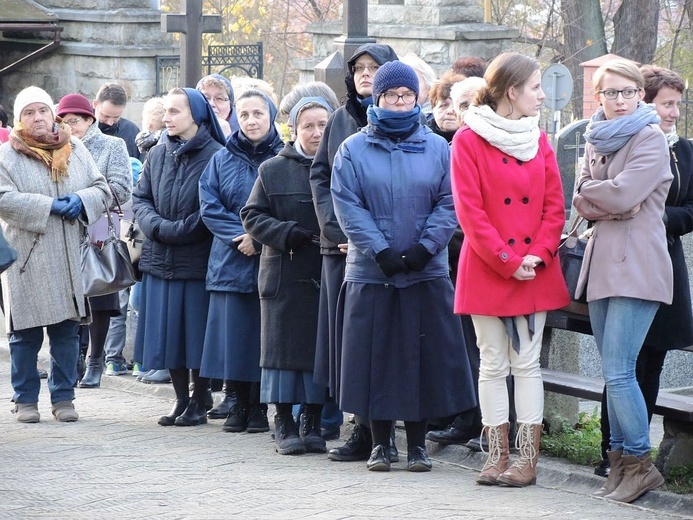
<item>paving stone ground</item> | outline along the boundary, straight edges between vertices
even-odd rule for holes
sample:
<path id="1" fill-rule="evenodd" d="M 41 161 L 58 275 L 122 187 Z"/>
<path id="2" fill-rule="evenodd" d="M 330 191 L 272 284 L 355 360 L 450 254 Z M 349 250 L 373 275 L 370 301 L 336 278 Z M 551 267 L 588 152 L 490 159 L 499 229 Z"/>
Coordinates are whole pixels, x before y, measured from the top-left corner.
<path id="1" fill-rule="evenodd" d="M 51 418 L 47 387 L 43 380 L 39 406 L 42 421 L 37 424 L 18 424 L 11 413 L 8 349 L 0 344 L 0 519 L 222 519 L 226 518 L 349 519 L 383 518 L 448 519 L 613 519 L 646 520 L 693 517 L 692 503 L 665 492 L 649 493 L 650 497 L 636 505 L 623 505 L 590 497 L 601 481 L 588 469 L 542 458 L 538 485 L 523 489 L 477 486 L 474 481 L 484 457 L 460 447 L 430 450 L 435 462 L 431 473 L 416 474 L 407 472 L 403 463 L 395 464 L 391 473 L 370 473 L 363 463 L 340 463 L 328 461 L 324 455 L 282 456 L 275 453 L 269 434 L 223 433 L 220 420 L 198 427 L 160 427 L 155 421 L 172 406 L 172 389 L 168 386 L 143 385 L 130 376 L 106 377 L 100 389 L 77 389 L 76 405 L 81 417 L 77 423 L 61 424 Z M 400 453 L 406 448 L 402 432 L 397 439 Z M 327 443 L 332 448 L 344 440 Z"/>

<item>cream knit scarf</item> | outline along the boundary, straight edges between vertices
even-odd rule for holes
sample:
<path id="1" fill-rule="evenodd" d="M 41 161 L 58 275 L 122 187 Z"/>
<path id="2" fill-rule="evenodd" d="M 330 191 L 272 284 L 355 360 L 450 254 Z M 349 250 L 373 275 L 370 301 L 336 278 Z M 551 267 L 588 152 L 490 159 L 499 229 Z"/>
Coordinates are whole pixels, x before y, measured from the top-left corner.
<path id="1" fill-rule="evenodd" d="M 503 152 L 515 158 L 525 162 L 534 158 L 538 152 L 540 132 L 538 125 L 539 116 L 529 117 L 523 117 L 518 120 L 513 120 L 497 115 L 489 105 L 476 106 L 472 105 L 465 114 L 465 123 L 478 135 Z"/>

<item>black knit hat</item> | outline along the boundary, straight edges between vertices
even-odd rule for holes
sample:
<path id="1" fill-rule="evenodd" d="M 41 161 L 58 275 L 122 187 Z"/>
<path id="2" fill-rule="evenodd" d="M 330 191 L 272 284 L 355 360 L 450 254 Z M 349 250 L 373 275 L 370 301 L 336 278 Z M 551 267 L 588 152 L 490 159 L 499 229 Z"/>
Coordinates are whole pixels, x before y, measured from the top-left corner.
<path id="1" fill-rule="evenodd" d="M 419 82 L 416 74 L 412 67 L 400 61 L 392 61 L 384 64 L 378 69 L 374 77 L 372 87 L 372 95 L 376 106 L 380 96 L 389 89 L 403 87 L 407 87 L 416 93 L 417 97 L 419 93 Z"/>

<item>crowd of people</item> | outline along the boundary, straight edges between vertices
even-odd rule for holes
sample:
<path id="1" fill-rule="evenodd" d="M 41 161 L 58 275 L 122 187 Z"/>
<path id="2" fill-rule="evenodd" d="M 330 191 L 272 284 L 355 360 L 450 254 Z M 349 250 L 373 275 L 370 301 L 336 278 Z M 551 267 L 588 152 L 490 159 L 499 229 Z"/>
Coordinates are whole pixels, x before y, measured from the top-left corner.
<path id="1" fill-rule="evenodd" d="M 544 97 L 539 62 L 519 53 L 504 53 L 489 61 L 461 57 L 438 79 L 429 65 L 411 53 L 400 58 L 389 45 L 366 43 L 349 58 L 344 103 L 321 81 L 298 85 L 279 103 L 269 85 L 257 80 L 232 81 L 218 74 L 207 75 L 193 88 L 177 88 L 144 104 L 142 130 L 122 116 L 127 102 L 125 88 L 112 82 L 102 87 L 93 102 L 76 92 L 63 96 L 57 104 L 41 87 L 25 87 L 14 100 L 14 126 L 0 135 L 7 143 L 0 146 L 0 218 L 5 236 L 18 253 L 18 261 L 2 275 L 3 306 L 10 343 L 16 420 L 38 423 L 39 376 L 36 363 L 45 328 L 50 340 L 49 388 L 53 416 L 64 423 L 78 420 L 74 387 L 99 388 L 102 376 L 126 374 L 125 321 L 130 304 L 138 311 L 132 371 L 146 382 L 171 382 L 177 396 L 170 412 L 157 420 L 161 426 L 197 426 L 221 418 L 226 432 L 272 433 L 278 454 L 326 453 L 332 461 L 365 461 L 369 471 L 387 471 L 400 459 L 393 435 L 396 420 L 405 423 L 408 471 L 431 471 L 426 441 L 466 445 L 489 453 L 477 483 L 521 488 L 535 483 L 544 417 L 540 354 L 547 313 L 570 303 L 557 255 L 565 222 L 562 182 L 554 151 L 538 120 Z M 602 417 L 604 460 L 598 469 L 608 479 L 596 495 L 628 503 L 664 482 L 652 462 L 648 430 L 666 351 L 692 343 L 691 299 L 680 237 L 693 229 L 692 144 L 675 133 L 684 81 L 670 70 L 614 58 L 594 73 L 594 95 L 601 105 L 587 125 L 585 157 L 573 201 L 577 213 L 589 222 L 589 239 L 577 292 L 586 292 L 592 328 L 603 363 L 605 387 Z M 103 240 L 104 211 L 124 212 L 130 210 L 145 236 L 138 265 L 142 280 L 129 291 L 85 299 L 79 269 L 80 242 Z M 343 446 L 327 450 L 326 440 L 338 438 L 344 412 L 354 414 L 354 430 Z M 285 138 L 277 116 L 288 118 Z M 268 418 L 269 404 L 274 407 L 273 429 Z M 224 390 L 215 404 L 211 389 Z M 519 454 L 510 459 L 513 441 Z"/>

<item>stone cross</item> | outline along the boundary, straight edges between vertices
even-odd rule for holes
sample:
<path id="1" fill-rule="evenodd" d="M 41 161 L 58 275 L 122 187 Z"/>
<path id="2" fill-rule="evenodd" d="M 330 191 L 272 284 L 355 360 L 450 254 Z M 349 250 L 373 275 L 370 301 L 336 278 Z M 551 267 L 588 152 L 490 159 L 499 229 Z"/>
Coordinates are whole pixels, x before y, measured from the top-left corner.
<path id="1" fill-rule="evenodd" d="M 340 99 L 344 96 L 345 92 L 344 78 L 347 72 L 347 63 L 358 47 L 366 43 L 375 43 L 375 39 L 368 37 L 368 0 L 344 0 L 343 17 L 343 34 L 334 40 L 335 52 L 315 67 L 315 79 L 327 83 L 335 92 Z"/>
<path id="2" fill-rule="evenodd" d="M 222 21 L 221 16 L 202 15 L 202 0 L 185 0 L 181 5 L 181 14 L 161 14 L 161 20 L 162 32 L 171 33 L 180 33 L 181 63 L 181 73 L 179 77 L 179 87 L 194 87 L 202 76 L 202 33 L 222 33 Z"/>

